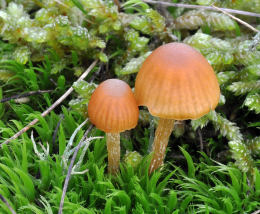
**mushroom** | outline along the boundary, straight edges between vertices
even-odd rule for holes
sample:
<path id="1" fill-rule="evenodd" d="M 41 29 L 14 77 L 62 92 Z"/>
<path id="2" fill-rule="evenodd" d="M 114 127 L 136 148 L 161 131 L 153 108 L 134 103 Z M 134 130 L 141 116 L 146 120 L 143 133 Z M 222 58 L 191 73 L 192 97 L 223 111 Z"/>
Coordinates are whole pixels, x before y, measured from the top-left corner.
<path id="1" fill-rule="evenodd" d="M 100 84 L 93 93 L 90 99 L 88 106 L 88 114 L 91 122 L 99 129 L 106 132 L 106 141 L 108 153 L 108 172 L 114 174 L 118 171 L 120 159 L 120 132 L 134 128 L 137 124 L 139 112 L 137 104 L 132 91 L 128 84 L 121 80 L 115 79 L 108 79 Z"/>
<path id="2" fill-rule="evenodd" d="M 195 49 L 183 43 L 169 43 L 156 49 L 144 62 L 137 76 L 135 86 L 135 97 L 139 106 L 146 106 L 151 114 L 159 118 L 158 126 L 156 130 L 153 146 L 153 154 L 149 170 L 150 174 L 162 164 L 170 135 L 174 127 L 174 120 L 179 120 L 196 119 L 201 117 L 211 111 L 215 109 L 219 101 L 220 91 L 217 79 L 213 69 L 205 58 Z"/>

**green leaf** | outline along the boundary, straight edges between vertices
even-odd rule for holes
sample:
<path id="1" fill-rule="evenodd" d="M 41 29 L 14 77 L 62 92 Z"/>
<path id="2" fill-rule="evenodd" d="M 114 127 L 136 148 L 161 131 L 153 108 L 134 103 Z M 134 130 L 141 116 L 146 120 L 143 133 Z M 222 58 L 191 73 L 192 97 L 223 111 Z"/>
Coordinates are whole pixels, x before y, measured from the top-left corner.
<path id="1" fill-rule="evenodd" d="M 110 198 L 106 200 L 106 202 L 104 210 L 104 214 L 112 214 L 111 208 L 112 206 L 113 200 L 114 199 Z"/>
<path id="2" fill-rule="evenodd" d="M 260 179 L 260 174 L 258 169 L 256 168 L 254 169 L 255 173 L 255 188 L 256 196 L 259 197 L 260 197 L 260 181 L 259 183 Z"/>
<path id="3" fill-rule="evenodd" d="M 65 86 L 66 80 L 64 76 L 62 75 L 60 75 L 57 81 L 57 85 L 60 90 L 63 91 L 65 90 Z"/>
<path id="4" fill-rule="evenodd" d="M 59 154 L 62 155 L 63 155 L 64 152 L 66 147 L 66 139 L 62 123 L 61 122 L 59 129 L 59 133 L 58 137 L 59 141 Z"/>
<path id="5" fill-rule="evenodd" d="M 24 141 L 22 144 L 22 168 L 24 172 L 28 173 L 28 156 L 26 144 Z"/>
<path id="6" fill-rule="evenodd" d="M 182 213 L 186 210 L 187 210 L 188 205 L 191 201 L 193 199 L 193 195 L 188 195 L 187 197 L 183 199 L 180 205 L 180 208 Z"/>
<path id="7" fill-rule="evenodd" d="M 233 187 L 239 195 L 241 192 L 241 186 L 239 182 L 240 179 L 236 177 L 236 176 L 233 172 L 232 170 L 228 170 L 232 183 L 232 187 Z"/>
<path id="8" fill-rule="evenodd" d="M 156 207 L 156 211 L 157 209 L 159 213 L 163 213 L 164 212 L 163 205 L 164 207 L 163 202 L 163 201 L 161 197 L 160 198 L 159 194 L 155 193 L 152 193 L 148 196 L 156 202 L 157 203 L 153 205 Z"/>
<path id="9" fill-rule="evenodd" d="M 179 147 L 181 151 L 185 157 L 187 162 L 188 168 L 188 176 L 191 178 L 195 178 L 195 167 L 192 159 L 188 152 L 183 148 L 181 147 Z"/>
<path id="10" fill-rule="evenodd" d="M 233 206 L 231 201 L 230 198 L 223 198 L 223 201 L 226 209 L 225 209 L 227 214 L 232 214 L 233 212 Z"/>
<path id="11" fill-rule="evenodd" d="M 50 186 L 51 180 L 53 177 L 51 176 L 52 174 L 49 162 L 45 160 L 40 160 L 38 161 L 39 167 L 39 168 L 41 176 L 41 189 L 45 190 L 46 189 Z"/>
<path id="12" fill-rule="evenodd" d="M 218 185 L 214 187 L 211 189 L 217 192 L 218 192 L 218 191 L 223 193 L 223 194 L 227 193 L 231 195 L 233 198 L 235 203 L 238 208 L 239 209 L 240 209 L 242 204 L 241 201 L 241 200 L 237 192 L 233 189 L 229 188 L 225 186 Z"/>
<path id="13" fill-rule="evenodd" d="M 167 208 L 168 208 L 170 212 L 168 213 L 170 213 L 176 208 L 178 200 L 177 199 L 177 194 L 174 190 L 170 190 L 168 198 Z"/>
<path id="14" fill-rule="evenodd" d="M 4 108 L 4 104 L 0 103 L 0 120 L 4 114 L 4 110 L 5 112 Z M 2 89 L 0 86 L 0 100 L 3 98 Z"/>
<path id="15" fill-rule="evenodd" d="M 35 191 L 34 184 L 30 176 L 25 172 L 20 169 L 16 168 L 14 169 L 16 172 L 20 177 L 23 182 L 23 190 L 30 201 L 33 201 L 35 198 Z"/>
<path id="16" fill-rule="evenodd" d="M 78 9 L 80 9 L 86 16 L 87 14 L 87 12 L 85 11 L 83 6 L 79 0 L 72 0 L 72 1 Z"/>
<path id="17" fill-rule="evenodd" d="M 10 168 L 5 165 L 0 163 L 0 166 L 10 178 L 10 180 L 14 187 L 16 191 L 16 193 L 21 194 L 22 194 L 20 187 L 22 184 L 19 178 L 15 172 L 10 169 Z"/>

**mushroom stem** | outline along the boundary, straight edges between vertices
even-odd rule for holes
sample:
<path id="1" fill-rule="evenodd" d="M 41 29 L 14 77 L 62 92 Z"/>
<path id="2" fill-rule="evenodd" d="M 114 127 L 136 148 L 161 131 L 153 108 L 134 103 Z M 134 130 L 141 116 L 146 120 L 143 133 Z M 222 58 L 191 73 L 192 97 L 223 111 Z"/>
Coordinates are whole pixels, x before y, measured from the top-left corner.
<path id="1" fill-rule="evenodd" d="M 108 172 L 112 174 L 116 174 L 118 170 L 119 166 L 120 158 L 120 133 L 106 133 L 106 139 L 108 155 Z"/>
<path id="2" fill-rule="evenodd" d="M 155 134 L 155 135 L 152 152 L 153 152 L 153 155 L 152 160 L 150 164 L 149 170 L 149 174 L 150 174 L 155 170 L 162 165 L 164 160 L 165 152 L 168 142 L 169 138 L 174 127 L 174 120 L 172 119 L 166 119 L 160 118 L 158 124 Z"/>

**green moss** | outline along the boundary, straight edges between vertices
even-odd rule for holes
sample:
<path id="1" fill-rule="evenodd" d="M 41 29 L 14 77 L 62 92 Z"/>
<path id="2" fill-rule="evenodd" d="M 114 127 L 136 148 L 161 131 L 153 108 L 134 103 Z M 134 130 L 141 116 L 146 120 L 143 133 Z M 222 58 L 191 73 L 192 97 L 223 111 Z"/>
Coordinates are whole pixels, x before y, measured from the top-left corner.
<path id="1" fill-rule="evenodd" d="M 149 5 L 140 0 L 128 0 L 122 3 L 119 11 L 113 0 L 12 0 L 2 0 L 0 4 L 0 99 L 30 92 L 37 92 L 29 97 L 30 101 L 23 104 L 5 100 L 0 102 L 0 143 L 28 124 L 32 120 L 38 117 L 39 121 L 33 128 L 33 134 L 29 131 L 7 145 L 0 148 L 0 193 L 18 213 L 57 213 L 65 178 L 72 153 L 89 125 L 79 126 L 87 115 L 87 105 L 96 86 L 105 79 L 119 77 L 134 87 L 136 75 L 144 61 L 154 49 L 163 44 L 178 41 L 191 45 L 203 54 L 215 70 L 221 89 L 221 97 L 217 109 L 196 120 L 177 123 L 176 131 L 170 138 L 165 165 L 149 177 L 148 170 L 150 156 L 146 153 L 152 141 L 158 118 L 153 118 L 145 108 L 140 110 L 140 121 L 136 128 L 122 134 L 122 157 L 129 150 L 126 160 L 135 166 L 122 165 L 118 176 L 109 176 L 106 171 L 107 165 L 106 145 L 104 139 L 96 139 L 105 134 L 94 128 L 79 151 L 65 198 L 64 213 L 221 213 L 251 213 L 259 209 L 259 172 L 257 168 L 259 164 L 259 91 L 260 32 L 256 34 L 222 13 L 171 7 L 167 9 L 158 5 Z M 250 11 L 260 13 L 258 0 L 218 0 L 213 3 L 218 6 Z M 65 100 L 45 117 L 39 115 L 62 96 L 71 85 L 74 90 Z M 84 80 L 74 83 L 96 58 L 99 62 Z M 259 28 L 259 19 L 254 17 L 238 16 L 255 28 Z M 211 5 L 213 1 L 207 0 L 185 1 L 189 4 Z M 7 206 L 0 199 L 0 213 L 6 214 L 10 212 Z M 142 153 L 143 158 L 138 154 L 138 162 L 133 161 L 136 157 L 132 150 Z M 177 148 L 182 145 L 186 150 Z"/>

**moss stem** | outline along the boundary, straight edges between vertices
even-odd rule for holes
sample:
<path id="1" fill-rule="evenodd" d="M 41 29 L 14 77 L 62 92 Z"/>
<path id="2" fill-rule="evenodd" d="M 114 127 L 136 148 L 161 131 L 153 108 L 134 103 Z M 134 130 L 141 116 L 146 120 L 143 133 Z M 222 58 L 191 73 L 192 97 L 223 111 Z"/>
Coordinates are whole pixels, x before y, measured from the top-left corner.
<path id="1" fill-rule="evenodd" d="M 149 169 L 149 174 L 150 174 L 159 167 L 163 164 L 165 153 L 169 138 L 174 127 L 174 120 L 172 119 L 166 119 L 160 118 L 158 124 L 155 134 L 155 135 L 152 152 L 153 152 L 153 155 L 151 163 Z"/>
<path id="2" fill-rule="evenodd" d="M 108 172 L 112 174 L 116 174 L 119 168 L 120 158 L 120 133 L 106 133 L 106 139 L 108 155 Z"/>

